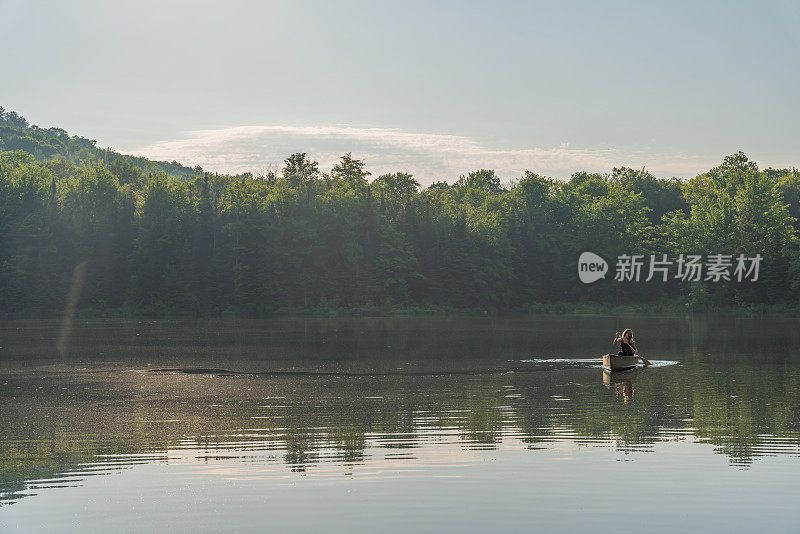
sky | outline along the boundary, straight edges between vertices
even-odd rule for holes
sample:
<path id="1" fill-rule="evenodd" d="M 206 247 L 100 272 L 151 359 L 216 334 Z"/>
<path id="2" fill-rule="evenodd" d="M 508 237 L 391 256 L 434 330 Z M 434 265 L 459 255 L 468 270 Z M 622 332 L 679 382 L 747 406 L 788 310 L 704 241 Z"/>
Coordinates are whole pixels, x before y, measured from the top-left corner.
<path id="1" fill-rule="evenodd" d="M 741 150 L 762 167 L 800 166 L 800 61 L 800 2 L 413 2 L 133 1 L 129 2 L 0 0 L 0 105 L 15 110 L 40 127 L 57 126 L 119 151 L 225 172 L 277 170 L 292 152 L 305 152 L 327 170 L 346 151 L 363 160 L 373 176 L 394 171 L 412 172 L 423 185 L 440 180 L 452 181 L 472 170 L 491 167 L 506 181 L 520 177 L 525 170 L 562 179 L 577 171 L 608 172 L 615 166 L 644 167 L 658 176 L 692 176 L 719 163 L 724 156 Z"/>

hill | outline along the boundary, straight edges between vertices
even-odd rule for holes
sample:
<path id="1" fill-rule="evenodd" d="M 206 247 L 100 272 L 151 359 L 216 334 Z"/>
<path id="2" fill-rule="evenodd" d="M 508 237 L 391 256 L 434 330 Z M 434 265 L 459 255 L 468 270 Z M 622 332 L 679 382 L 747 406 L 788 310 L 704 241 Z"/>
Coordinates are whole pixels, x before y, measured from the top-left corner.
<path id="1" fill-rule="evenodd" d="M 31 124 L 21 115 L 14 111 L 7 111 L 0 105 L 0 151 L 9 151 L 22 150 L 32 155 L 39 161 L 59 160 L 78 165 L 97 163 L 116 167 L 119 172 L 114 174 L 130 175 L 140 173 L 145 175 L 163 171 L 173 177 L 182 179 L 193 178 L 203 170 L 199 167 L 190 168 L 177 162 L 153 161 L 143 157 L 137 157 L 118 153 L 109 149 L 97 148 L 95 140 L 68 134 L 65 130 L 56 127 L 44 128 Z"/>

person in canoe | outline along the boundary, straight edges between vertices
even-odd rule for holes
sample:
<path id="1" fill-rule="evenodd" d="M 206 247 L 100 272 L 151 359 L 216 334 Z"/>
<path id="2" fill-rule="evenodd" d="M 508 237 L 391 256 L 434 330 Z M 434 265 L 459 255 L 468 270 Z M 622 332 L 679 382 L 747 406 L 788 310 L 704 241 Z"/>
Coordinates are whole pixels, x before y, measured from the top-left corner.
<path id="1" fill-rule="evenodd" d="M 629 328 L 624 330 L 622 334 L 617 332 L 612 343 L 620 345 L 619 355 L 628 356 L 638 355 L 638 351 L 635 346 L 635 342 L 633 340 L 633 331 Z"/>
<path id="2" fill-rule="evenodd" d="M 613 343 L 620 345 L 620 350 L 618 354 L 624 356 L 639 356 L 645 365 L 649 365 L 652 363 L 640 356 L 633 339 L 633 331 L 629 328 L 624 330 L 621 334 L 617 331 Z"/>

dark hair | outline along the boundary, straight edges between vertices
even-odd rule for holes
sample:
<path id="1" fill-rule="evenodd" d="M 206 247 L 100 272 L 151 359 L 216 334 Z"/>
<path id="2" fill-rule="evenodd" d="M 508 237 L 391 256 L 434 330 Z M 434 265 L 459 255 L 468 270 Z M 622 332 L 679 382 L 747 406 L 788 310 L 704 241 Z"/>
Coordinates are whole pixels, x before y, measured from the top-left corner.
<path id="1" fill-rule="evenodd" d="M 633 337 L 633 333 L 631 329 L 629 328 L 628 328 L 624 330 L 621 337 L 624 339 L 627 333 L 629 333 L 631 334 L 631 338 Z"/>

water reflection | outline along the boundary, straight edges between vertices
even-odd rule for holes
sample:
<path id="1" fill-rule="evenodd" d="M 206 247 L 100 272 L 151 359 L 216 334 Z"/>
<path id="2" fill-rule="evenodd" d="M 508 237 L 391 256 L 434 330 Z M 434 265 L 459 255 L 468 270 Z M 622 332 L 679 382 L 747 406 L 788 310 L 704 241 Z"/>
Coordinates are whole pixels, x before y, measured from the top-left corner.
<path id="1" fill-rule="evenodd" d="M 634 389 L 633 385 L 639 373 L 639 369 L 633 369 L 622 371 L 612 371 L 603 368 L 603 383 L 607 388 L 612 389 L 616 392 L 617 397 L 621 397 L 626 404 L 633 399 L 634 393 Z"/>
<path id="2" fill-rule="evenodd" d="M 628 454 L 654 450 L 654 444 L 679 440 L 710 445 L 734 467 L 748 468 L 761 456 L 800 454 L 800 365 L 787 355 L 798 347 L 795 331 L 785 331 L 780 356 L 763 349 L 743 359 L 734 351 L 723 365 L 721 353 L 705 355 L 698 349 L 709 342 L 694 330 L 672 351 L 664 349 L 658 356 L 681 364 L 620 373 L 603 372 L 598 361 L 575 349 L 575 358 L 563 357 L 524 344 L 553 330 L 552 318 L 540 324 L 506 322 L 483 324 L 453 322 L 425 324 L 395 320 L 395 326 L 354 321 L 286 325 L 284 330 L 269 324 L 268 336 L 258 324 L 224 326 L 216 333 L 183 325 L 86 324 L 73 352 L 83 355 L 67 362 L 23 358 L 3 364 L 0 420 L 0 505 L 49 489 L 74 487 L 90 476 L 117 472 L 142 464 L 193 462 L 209 466 L 241 466 L 237 476 L 256 473 L 262 477 L 302 476 L 311 472 L 333 476 L 379 476 L 388 469 L 425 470 L 435 461 L 458 472 L 458 463 L 471 461 L 453 451 L 512 451 L 520 444 L 531 453 L 576 445 Z M 608 325 L 582 319 L 584 344 Z M 135 345 L 143 328 L 159 344 Z M 285 330 L 296 333 L 298 349 L 290 351 Z M 448 338 L 463 351 L 456 356 L 442 338 Z M 459 338 L 464 334 L 474 342 L 468 351 Z M 704 329 L 708 337 L 736 334 Z M 654 326 L 650 342 L 656 347 L 660 336 Z M 376 331 L 379 339 L 364 340 L 364 332 Z M 6 346 L 14 347 L 14 336 L 5 331 Z M 230 356 L 221 357 L 226 342 L 231 342 Z M 205 341 L 199 346 L 188 341 L 195 336 Z M 519 330 L 523 339 L 506 339 Z"/>

